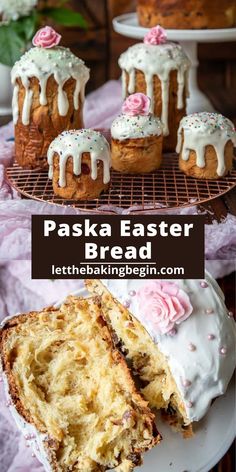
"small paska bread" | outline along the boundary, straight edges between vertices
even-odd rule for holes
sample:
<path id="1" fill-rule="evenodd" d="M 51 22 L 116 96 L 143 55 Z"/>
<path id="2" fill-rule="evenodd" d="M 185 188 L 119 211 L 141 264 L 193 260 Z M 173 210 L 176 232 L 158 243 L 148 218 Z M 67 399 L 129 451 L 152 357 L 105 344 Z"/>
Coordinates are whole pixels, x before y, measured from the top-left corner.
<path id="1" fill-rule="evenodd" d="M 163 146 L 165 151 L 175 151 L 177 140 L 177 131 L 181 120 L 186 114 L 186 98 L 188 95 L 188 73 L 190 66 L 190 61 L 180 45 L 166 40 L 168 39 L 164 29 L 158 26 L 151 29 L 146 35 L 142 43 L 138 43 L 132 46 L 120 56 L 118 63 L 122 70 L 123 97 L 126 98 L 128 95 L 139 92 L 146 94 L 151 100 L 151 111 L 156 116 L 160 117 L 163 124 L 163 129 L 164 141 Z"/>
<path id="2" fill-rule="evenodd" d="M 65 199 L 84 200 L 97 198 L 103 191 L 107 190 L 110 180 L 110 168 L 111 162 L 110 151 L 110 147 L 106 139 L 100 132 L 90 129 L 83 129 L 79 130 L 72 130 L 61 133 L 51 144 L 48 150 L 49 178 L 53 181 L 54 194 Z"/>
<path id="3" fill-rule="evenodd" d="M 129 96 L 125 101 L 122 108 L 123 113 L 114 120 L 111 127 L 112 145 L 111 143 L 112 161 L 112 167 L 116 170 L 123 173 L 133 173 L 137 174 L 150 172 L 154 171 L 160 167 L 162 159 L 163 131 L 163 127 L 159 118 L 150 113 L 150 98 L 141 93 L 136 93 Z"/>
<path id="4" fill-rule="evenodd" d="M 201 179 L 218 179 L 225 176 L 232 168 L 234 148 L 236 145 L 236 132 L 233 123 L 222 115 L 217 113 L 202 112 L 192 114 L 187 116 L 182 119 L 178 132 L 178 142 L 176 150 L 179 155 L 179 167 L 186 175 Z"/>
<path id="5" fill-rule="evenodd" d="M 67 48 L 59 46 L 61 36 L 50 27 L 46 26 L 38 31 L 33 40 L 34 47 L 27 51 L 13 67 L 11 75 L 14 88 L 13 93 L 13 119 L 15 127 L 15 153 L 17 163 L 24 168 L 34 169 L 39 168 L 44 169 L 48 167 L 47 160 L 47 150 L 53 139 L 64 130 L 83 128 L 83 104 L 86 84 L 89 78 L 89 70 L 81 59 L 77 57 Z"/>

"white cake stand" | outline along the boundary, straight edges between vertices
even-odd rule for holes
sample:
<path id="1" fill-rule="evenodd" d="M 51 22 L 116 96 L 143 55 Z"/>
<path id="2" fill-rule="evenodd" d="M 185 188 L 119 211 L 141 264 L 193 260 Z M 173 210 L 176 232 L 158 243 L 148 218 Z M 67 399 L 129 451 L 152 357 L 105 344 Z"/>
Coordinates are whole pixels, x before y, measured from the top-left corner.
<path id="1" fill-rule="evenodd" d="M 188 101 L 188 113 L 203 111 L 214 111 L 214 107 L 204 93 L 201 92 L 198 87 L 197 78 L 198 59 L 197 50 L 198 43 L 205 42 L 203 43 L 219 42 L 236 41 L 236 28 L 231 28 L 227 29 L 216 29 L 194 30 L 184 30 L 170 29 L 166 30 L 168 39 L 179 42 L 182 46 L 191 60 L 192 66 L 190 70 L 190 79 L 189 83 L 190 97 Z M 139 26 L 136 12 L 119 16 L 113 19 L 113 27 L 116 32 L 128 37 L 138 39 L 142 39 L 149 29 Z"/>

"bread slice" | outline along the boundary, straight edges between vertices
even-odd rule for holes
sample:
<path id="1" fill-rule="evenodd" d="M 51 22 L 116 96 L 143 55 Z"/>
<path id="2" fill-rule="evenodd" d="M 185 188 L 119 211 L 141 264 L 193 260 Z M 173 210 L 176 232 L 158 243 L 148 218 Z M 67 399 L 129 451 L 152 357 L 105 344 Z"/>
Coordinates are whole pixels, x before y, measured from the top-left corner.
<path id="1" fill-rule="evenodd" d="M 143 452 L 151 448 L 161 440 L 155 426 L 154 416 L 141 396 L 137 391 L 123 356 L 115 347 L 110 330 L 105 322 L 98 299 L 94 298 L 88 299 L 69 297 L 59 310 L 51 307 L 42 311 L 19 315 L 7 321 L 1 331 L 0 349 L 4 375 L 7 379 L 10 396 L 17 412 L 29 423 L 34 425 L 39 433 L 44 435 L 43 445 L 51 470 L 59 472 L 76 471 L 85 472 L 104 471 L 117 467 L 120 472 L 130 471 L 142 462 L 141 457 Z"/>
<path id="2" fill-rule="evenodd" d="M 148 402 L 150 407 L 158 410 L 162 410 L 163 418 L 176 430 L 182 432 L 184 437 L 192 437 L 192 426 L 190 421 L 186 414 L 184 403 L 182 399 L 170 370 L 167 359 L 154 342 L 143 326 L 119 301 L 114 298 L 100 280 L 86 280 L 86 287 L 91 293 L 99 295 L 101 298 L 102 310 L 107 322 L 116 334 L 117 338 L 117 346 L 122 350 L 125 355 L 127 360 L 130 360 L 134 374 L 138 375 L 142 385 L 141 391 L 144 397 Z"/>

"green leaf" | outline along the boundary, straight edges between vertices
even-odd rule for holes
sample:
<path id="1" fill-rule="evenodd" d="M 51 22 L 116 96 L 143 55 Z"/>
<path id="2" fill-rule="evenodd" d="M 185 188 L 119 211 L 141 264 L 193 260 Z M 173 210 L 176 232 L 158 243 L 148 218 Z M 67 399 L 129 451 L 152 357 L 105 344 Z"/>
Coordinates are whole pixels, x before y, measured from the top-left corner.
<path id="1" fill-rule="evenodd" d="M 36 32 L 39 21 L 38 13 L 34 12 L 31 15 L 24 17 L 21 18 L 13 23 L 12 26 L 25 40 L 26 41 L 30 41 L 35 33 Z"/>
<path id="2" fill-rule="evenodd" d="M 45 15 L 44 16 L 52 19 L 57 23 L 63 26 L 70 27 L 74 27 L 78 26 L 82 28 L 87 28 L 87 23 L 86 21 L 80 13 L 72 11 L 73 10 L 63 7 L 59 7 L 61 8 L 46 8 L 42 10 L 41 9 L 41 14 Z"/>
<path id="3" fill-rule="evenodd" d="M 17 60 L 19 60 L 24 51 L 26 46 L 25 41 L 12 25 L 13 22 L 8 23 L 10 24 L 0 26 L 0 63 L 12 67 Z"/>

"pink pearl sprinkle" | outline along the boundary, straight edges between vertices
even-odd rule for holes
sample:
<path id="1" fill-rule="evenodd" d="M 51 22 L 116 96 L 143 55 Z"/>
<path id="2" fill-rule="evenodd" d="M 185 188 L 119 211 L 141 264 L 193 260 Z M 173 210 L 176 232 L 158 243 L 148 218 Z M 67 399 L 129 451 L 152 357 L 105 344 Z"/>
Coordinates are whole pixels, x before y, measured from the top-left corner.
<path id="1" fill-rule="evenodd" d="M 227 354 L 227 350 L 226 347 L 221 347 L 220 350 L 220 354 L 225 355 Z"/>
<path id="2" fill-rule="evenodd" d="M 184 387 L 188 387 L 191 386 L 192 382 L 190 380 L 186 379 L 184 379 L 182 383 Z"/>
<path id="3" fill-rule="evenodd" d="M 24 436 L 26 440 L 29 440 L 30 439 L 30 435 L 28 434 L 27 434 Z"/>
<path id="4" fill-rule="evenodd" d="M 131 290 L 129 293 L 129 295 L 133 297 L 134 296 L 136 295 L 136 291 L 135 290 Z"/>
<path id="5" fill-rule="evenodd" d="M 36 457 L 35 453 L 33 453 L 31 454 L 32 458 L 35 458 Z"/>
<path id="6" fill-rule="evenodd" d="M 175 328 L 171 329 L 168 333 L 169 335 L 173 337 L 174 336 L 177 334 L 177 330 L 178 329 Z"/>
<path id="7" fill-rule="evenodd" d="M 10 400 L 6 402 L 6 407 L 8 407 L 8 409 L 11 405 L 11 401 Z"/>
<path id="8" fill-rule="evenodd" d="M 130 302 L 131 301 L 127 300 L 124 302 L 124 306 L 127 308 L 131 307 L 130 306 Z"/>
<path id="9" fill-rule="evenodd" d="M 0 383 L 4 382 L 3 381 L 3 378 L 1 376 L 0 378 Z"/>
<path id="10" fill-rule="evenodd" d="M 30 445 L 27 441 L 25 444 L 25 447 L 29 448 L 30 446 Z"/>
<path id="11" fill-rule="evenodd" d="M 203 280 L 200 284 L 201 287 L 203 288 L 207 288 L 208 286 L 208 284 L 204 281 Z"/>
<path id="12" fill-rule="evenodd" d="M 215 339 L 215 335 L 211 334 L 208 334 L 208 340 L 214 340 Z"/>
<path id="13" fill-rule="evenodd" d="M 189 401 L 187 404 L 188 408 L 192 408 L 193 406 L 193 402 Z"/>
<path id="14" fill-rule="evenodd" d="M 232 318 L 234 317 L 234 315 L 232 311 L 229 311 L 228 314 L 229 317 Z"/>
<path id="15" fill-rule="evenodd" d="M 36 436 L 34 434 L 30 434 L 30 439 L 35 439 Z"/>
<path id="16" fill-rule="evenodd" d="M 193 343 L 189 343 L 188 348 L 191 352 L 196 351 L 196 347 Z"/>
<path id="17" fill-rule="evenodd" d="M 214 310 L 210 308 L 206 309 L 205 312 L 206 314 L 210 314 L 214 313 Z"/>

